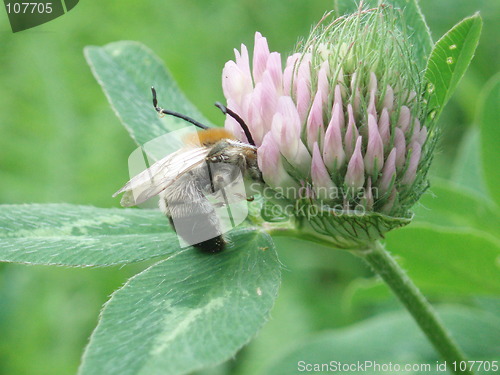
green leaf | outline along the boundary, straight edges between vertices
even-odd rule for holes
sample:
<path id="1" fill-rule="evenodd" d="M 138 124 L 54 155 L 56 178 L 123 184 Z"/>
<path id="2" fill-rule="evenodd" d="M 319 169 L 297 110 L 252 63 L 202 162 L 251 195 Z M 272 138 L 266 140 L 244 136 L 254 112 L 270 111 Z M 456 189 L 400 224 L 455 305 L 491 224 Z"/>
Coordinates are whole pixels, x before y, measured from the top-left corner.
<path id="1" fill-rule="evenodd" d="M 87 206 L 80 206 L 65 204 L 34 204 L 30 205 L 0 205 L 0 261 L 48 265 L 81 266 L 104 266 L 135 262 L 171 253 L 180 250 L 179 243 L 176 235 L 170 227 L 166 218 L 157 210 L 129 209 L 106 209 Z"/>
<path id="2" fill-rule="evenodd" d="M 207 125 L 211 125 L 194 107 L 181 92 L 162 62 L 153 52 L 140 43 L 128 41 L 121 41 L 106 45 L 102 47 L 89 46 L 84 49 L 85 55 L 95 77 L 101 86 L 115 112 L 133 139 L 138 145 L 142 145 L 151 140 L 175 129 L 177 125 L 186 123 L 179 119 L 171 116 L 160 119 L 152 104 L 151 86 L 155 87 L 158 95 L 159 105 L 163 105 L 169 109 L 189 116 Z"/>
<path id="3" fill-rule="evenodd" d="M 374 277 L 369 279 L 359 278 L 351 282 L 346 289 L 342 300 L 343 308 L 347 311 L 362 311 L 367 309 L 367 306 L 371 306 L 376 305 L 383 301 L 387 300 L 391 298 L 395 299 L 396 297 L 385 283 L 379 278 Z"/>
<path id="4" fill-rule="evenodd" d="M 427 204 L 426 198 L 423 199 L 425 207 L 420 210 L 424 215 L 416 214 L 416 223 L 406 228 L 388 235 L 388 248 L 408 272 L 411 278 L 425 294 L 437 296 L 450 295 L 496 295 L 500 289 L 499 265 L 496 259 L 500 254 L 500 243 L 490 235 L 498 235 L 498 216 L 488 216 L 489 207 L 484 205 L 484 201 L 475 206 L 475 200 L 471 197 L 464 196 L 444 187 L 437 189 L 440 198 L 447 196 L 441 204 Z M 362 308 L 393 296 L 387 285 L 377 278 L 357 279 L 350 284 L 344 296 L 344 305 L 350 309 Z M 483 225 L 492 232 L 488 233 L 470 229 L 471 225 Z M 475 214 L 479 216 L 467 218 L 467 199 L 473 204 L 470 206 L 471 216 Z M 454 211 L 450 206 L 454 201 L 456 206 Z"/>
<path id="5" fill-rule="evenodd" d="M 363 2 L 366 7 L 374 7 L 380 4 L 391 5 L 396 9 L 402 9 L 402 15 L 400 27 L 407 36 L 410 42 L 413 46 L 413 50 L 417 59 L 417 64 L 421 71 L 423 70 L 431 52 L 433 44 L 429 29 L 427 25 L 424 17 L 421 11 L 417 0 L 368 0 Z M 336 0 L 335 5 L 338 15 L 356 12 L 359 6 L 358 3 L 351 0 Z"/>
<path id="6" fill-rule="evenodd" d="M 498 74 L 490 80 L 485 91 L 482 107 L 480 114 L 482 155 L 482 160 L 485 176 L 487 186 L 493 200 L 500 206 L 500 175 L 498 167 L 498 163 L 500 159 L 500 151 L 498 141 L 500 138 L 500 129 L 498 119 L 498 112 L 500 100 L 500 74 Z"/>
<path id="7" fill-rule="evenodd" d="M 329 372 L 347 374 L 382 374 L 395 373 L 428 374 L 447 373 L 436 369 L 436 361 L 443 363 L 416 324 L 405 310 L 382 315 L 357 324 L 347 328 L 319 334 L 282 355 L 265 373 L 275 375 L 300 373 L 299 364 L 319 364 L 334 365 L 339 363 L 354 364 L 353 371 L 345 371 L 323 368 L 323 373 Z M 444 322 L 470 359 L 477 360 L 495 360 L 498 356 L 498 338 L 500 334 L 500 320 L 492 315 L 475 309 L 448 306 L 450 307 L 437 309 Z M 356 366 L 359 360 L 362 364 L 369 363 L 401 365 L 401 370 L 390 371 L 386 369 L 378 370 L 373 368 L 358 369 Z M 425 364 L 430 364 L 430 370 L 404 371 L 405 364 Z M 477 374 L 489 372 L 476 371 Z"/>
<path id="8" fill-rule="evenodd" d="M 459 82 L 470 64 L 478 43 L 482 27 L 482 21 L 480 16 L 477 14 L 463 20 L 446 33 L 435 45 L 431 53 L 425 72 L 424 80 L 426 84 L 426 90 L 428 98 L 428 107 L 431 115 L 436 121 L 439 116 L 443 108 L 455 90 Z"/>
<path id="9" fill-rule="evenodd" d="M 416 222 L 429 223 L 440 227 L 463 228 L 472 228 L 490 233 L 491 235 L 499 237 L 500 219 L 500 215 L 499 211 L 491 202 L 476 192 L 461 187 L 442 179 L 433 179 L 428 193 L 424 194 L 420 199 L 419 203 L 414 210 Z"/>
<path id="10" fill-rule="evenodd" d="M 437 227 L 433 224 L 415 223 L 410 226 L 387 234 L 387 249 L 396 256 L 416 285 L 426 293 L 441 294 L 459 294 L 496 295 L 500 294 L 500 262 L 500 241 L 484 232 L 464 229 L 446 229 Z"/>
<path id="11" fill-rule="evenodd" d="M 271 239 L 267 234 L 249 230 L 238 230 L 232 238 L 233 245 L 220 254 L 208 255 L 192 251 L 184 251 L 156 264 L 132 278 L 119 290 L 115 292 L 102 311 L 100 321 L 85 352 L 79 374 L 133 375 L 144 374 L 182 374 L 219 363 L 233 356 L 236 351 L 249 341 L 268 318 L 270 310 L 276 297 L 280 280 L 280 265 Z"/>
<path id="12" fill-rule="evenodd" d="M 481 135 L 478 127 L 472 127 L 466 131 L 461 140 L 453 166 L 451 180 L 464 188 L 471 189 L 485 197 L 489 196 L 485 182 L 483 167 L 481 160 L 480 139 Z"/>

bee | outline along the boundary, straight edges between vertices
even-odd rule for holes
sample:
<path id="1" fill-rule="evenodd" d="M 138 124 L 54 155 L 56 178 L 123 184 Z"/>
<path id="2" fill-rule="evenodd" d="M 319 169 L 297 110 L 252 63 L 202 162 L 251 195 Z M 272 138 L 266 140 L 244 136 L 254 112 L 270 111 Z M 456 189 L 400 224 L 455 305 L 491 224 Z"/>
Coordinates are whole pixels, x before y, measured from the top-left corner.
<path id="1" fill-rule="evenodd" d="M 210 128 L 182 114 L 158 107 L 155 89 L 152 87 L 154 109 L 161 115 L 171 115 L 182 119 L 202 129 L 193 137 L 185 138 L 185 146 L 161 159 L 131 179 L 119 190 L 112 197 L 124 192 L 120 205 L 127 207 L 138 205 L 155 196 L 159 196 L 159 208 L 166 215 L 177 234 L 189 244 L 207 253 L 216 253 L 222 251 L 227 243 L 222 233 L 221 223 L 216 213 L 216 208 L 207 197 L 220 195 L 227 206 L 228 198 L 226 192 L 241 176 L 248 181 L 262 182 L 262 176 L 257 163 L 257 148 L 247 125 L 236 113 L 219 103 L 215 104 L 223 113 L 232 117 L 240 124 L 248 140 L 248 144 L 237 140 L 233 134 L 222 128 Z"/>

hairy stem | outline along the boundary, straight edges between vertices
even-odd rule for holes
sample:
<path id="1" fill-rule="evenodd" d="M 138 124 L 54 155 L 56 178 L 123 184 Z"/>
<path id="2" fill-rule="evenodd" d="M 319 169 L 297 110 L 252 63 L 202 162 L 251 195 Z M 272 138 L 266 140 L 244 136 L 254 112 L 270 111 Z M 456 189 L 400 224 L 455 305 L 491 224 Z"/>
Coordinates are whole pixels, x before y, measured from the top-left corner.
<path id="1" fill-rule="evenodd" d="M 435 348 L 447 362 L 449 370 L 454 371 L 450 364 L 454 362 L 466 361 L 465 357 L 451 336 L 430 304 L 404 271 L 390 254 L 378 240 L 367 249 L 354 252 L 365 260 L 387 284 L 407 309 Z M 470 370 L 462 371 L 458 370 L 454 373 L 467 374 L 474 374 Z"/>

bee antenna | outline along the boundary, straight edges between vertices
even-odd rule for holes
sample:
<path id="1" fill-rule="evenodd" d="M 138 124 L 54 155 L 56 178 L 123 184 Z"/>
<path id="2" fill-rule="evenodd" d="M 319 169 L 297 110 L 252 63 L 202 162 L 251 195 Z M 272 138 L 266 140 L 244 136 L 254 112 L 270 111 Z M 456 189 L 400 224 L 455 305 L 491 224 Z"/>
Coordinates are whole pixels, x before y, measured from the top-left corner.
<path id="1" fill-rule="evenodd" d="M 156 95 L 156 91 L 153 86 L 151 89 L 153 97 L 153 105 L 156 111 L 161 115 L 163 114 L 172 116 L 177 117 L 186 121 L 202 129 L 209 129 L 209 127 L 187 116 L 173 111 L 167 110 L 164 109 L 158 106 L 158 104 Z"/>
<path id="2" fill-rule="evenodd" d="M 215 105 L 218 108 L 226 115 L 230 115 L 233 118 L 239 123 L 245 134 L 249 143 L 254 146 L 256 146 L 255 142 L 252 136 L 248 126 L 240 116 L 230 109 L 225 106 L 219 102 L 216 102 Z"/>

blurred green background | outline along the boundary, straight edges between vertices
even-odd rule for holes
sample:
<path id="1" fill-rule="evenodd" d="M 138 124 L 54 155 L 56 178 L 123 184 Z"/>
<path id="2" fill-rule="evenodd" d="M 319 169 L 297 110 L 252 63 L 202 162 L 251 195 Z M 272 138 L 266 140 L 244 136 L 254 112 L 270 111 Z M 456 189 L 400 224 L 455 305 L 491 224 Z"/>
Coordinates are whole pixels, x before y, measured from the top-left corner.
<path id="1" fill-rule="evenodd" d="M 10 30 L 6 13 L 0 12 L 0 204 L 64 202 L 118 208 L 119 201 L 110 197 L 128 178 L 127 157 L 135 147 L 113 112 L 85 61 L 82 51 L 86 45 L 100 45 L 119 40 L 137 40 L 149 46 L 165 63 L 189 99 L 213 122 L 221 124 L 224 118 L 212 104 L 222 99 L 221 72 L 225 62 L 233 57 L 233 51 L 241 42 L 252 47 L 255 30 L 267 37 L 271 49 L 285 53 L 292 50 L 297 39 L 308 34 L 311 25 L 333 6 L 333 1 L 315 0 L 225 0 L 143 1 L 125 0 L 110 2 L 82 0 L 71 12 L 53 21 L 33 29 L 14 34 Z M 103 269 L 66 269 L 0 264 L 0 374 L 71 374 L 76 372 L 80 356 L 97 319 L 100 307 L 112 291 L 145 265 Z M 350 254 L 279 240 L 278 249 L 284 265 L 283 285 L 271 324 L 262 331 L 257 340 L 226 367 L 241 373 L 253 373 L 256 362 L 264 363 L 269 356 L 266 348 L 278 346 L 305 336 L 310 332 L 346 325 L 384 310 L 400 308 L 392 299 L 365 309 L 346 309 L 343 302 L 352 282 L 369 275 L 369 270 Z M 422 0 L 421 5 L 435 40 L 461 19 L 480 10 L 484 21 L 484 28 L 475 59 L 440 120 L 444 134 L 432 171 L 433 175 L 454 179 L 457 170 L 450 167 L 461 156 L 476 124 L 477 100 L 483 86 L 499 69 L 500 2 L 488 0 Z M 481 181 L 464 181 L 471 184 L 481 189 Z"/>

